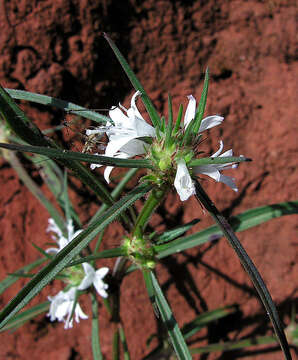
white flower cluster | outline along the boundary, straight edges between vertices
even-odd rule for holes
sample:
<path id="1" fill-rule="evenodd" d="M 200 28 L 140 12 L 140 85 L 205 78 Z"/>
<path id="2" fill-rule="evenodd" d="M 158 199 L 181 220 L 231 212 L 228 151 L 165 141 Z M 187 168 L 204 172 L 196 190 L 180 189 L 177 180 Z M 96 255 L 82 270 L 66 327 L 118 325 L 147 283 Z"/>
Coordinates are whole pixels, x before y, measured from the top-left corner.
<path id="1" fill-rule="evenodd" d="M 109 270 L 107 267 L 103 267 L 97 270 L 95 270 L 89 263 L 83 263 L 82 266 L 86 274 L 78 286 L 73 286 L 67 291 L 61 291 L 53 297 L 49 296 L 48 299 L 51 303 L 48 315 L 51 321 L 55 321 L 56 320 L 65 322 L 64 329 L 73 328 L 73 319 L 72 314 L 73 314 L 77 323 L 82 319 L 87 319 L 88 317 L 82 310 L 79 304 L 76 300 L 76 294 L 78 290 L 85 290 L 93 285 L 100 296 L 107 299 L 108 295 L 107 291 L 108 285 L 103 280 Z M 72 220 L 69 220 L 67 226 L 68 238 L 64 237 L 60 229 L 57 225 L 54 220 L 50 218 L 47 230 L 55 233 L 52 237 L 58 244 L 58 248 L 50 248 L 45 251 L 49 253 L 57 253 L 62 249 L 83 230 L 74 231 Z"/>
<path id="2" fill-rule="evenodd" d="M 131 106 L 128 110 L 121 105 L 109 111 L 109 117 L 113 120 L 113 124 L 109 123 L 105 126 L 100 126 L 95 129 L 86 131 L 86 136 L 95 135 L 100 135 L 106 133 L 109 140 L 105 152 L 105 156 L 120 158 L 129 158 L 146 153 L 146 149 L 149 145 L 140 139 L 143 137 L 156 137 L 155 129 L 145 121 L 136 106 L 136 98 L 141 94 L 138 90 L 133 96 L 131 100 Z M 190 196 L 195 194 L 195 188 L 184 158 L 177 160 L 177 170 L 174 185 L 182 201 L 187 200 Z M 221 174 L 221 171 L 228 168 L 234 168 L 238 166 L 229 162 L 225 164 L 213 164 L 198 166 L 194 166 L 192 170 L 195 175 L 204 174 L 209 176 L 218 182 L 222 182 L 231 187 L 234 191 L 238 191 L 233 178 Z M 196 99 L 191 95 L 188 97 L 189 101 L 184 118 L 184 129 L 185 131 L 192 119 L 194 119 L 196 112 Z M 218 125 L 225 119 L 217 114 L 203 119 L 199 129 L 199 133 Z M 223 147 L 223 143 L 221 140 L 219 150 L 214 153 L 211 157 L 229 157 L 234 155 L 232 149 L 221 154 Z M 105 180 L 109 183 L 109 177 L 113 167 L 107 166 L 104 173 Z M 102 166 L 97 164 L 91 164 L 91 169 Z"/>

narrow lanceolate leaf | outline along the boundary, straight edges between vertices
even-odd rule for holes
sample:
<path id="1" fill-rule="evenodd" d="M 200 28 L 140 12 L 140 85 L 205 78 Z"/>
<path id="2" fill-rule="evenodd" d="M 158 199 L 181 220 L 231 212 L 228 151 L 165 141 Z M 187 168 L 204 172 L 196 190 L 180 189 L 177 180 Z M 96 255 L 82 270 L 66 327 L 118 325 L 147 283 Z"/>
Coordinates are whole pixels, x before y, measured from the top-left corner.
<path id="1" fill-rule="evenodd" d="M 292 201 L 290 202 L 284 202 L 251 209 L 230 219 L 229 222 L 234 231 L 240 232 L 264 223 L 272 219 L 287 215 L 296 214 L 298 213 L 298 201 Z M 172 254 L 180 252 L 185 250 L 205 243 L 209 241 L 217 240 L 223 236 L 223 231 L 216 225 L 212 226 L 194 234 L 185 237 L 179 238 L 169 243 L 158 245 L 154 247 L 158 254 L 158 258 L 163 258 Z"/>
<path id="2" fill-rule="evenodd" d="M 109 44 L 121 65 L 125 72 L 135 89 L 135 90 L 140 91 L 142 95 L 141 95 L 143 102 L 150 117 L 153 125 L 156 128 L 160 129 L 160 118 L 155 108 L 147 94 L 131 68 L 126 60 L 119 50 L 115 43 L 112 40 L 105 32 L 104 34 L 105 38 Z"/>
<path id="3" fill-rule="evenodd" d="M 219 164 L 236 163 L 253 161 L 249 158 L 242 156 L 239 157 L 209 157 L 196 159 L 192 160 L 189 164 L 190 167 L 198 166 L 202 165 Z"/>
<path id="4" fill-rule="evenodd" d="M 173 134 L 174 136 L 177 133 L 180 128 L 181 121 L 182 119 L 183 111 L 183 107 L 182 103 L 179 107 L 178 113 L 174 129 Z"/>
<path id="5" fill-rule="evenodd" d="M 42 258 L 37 260 L 32 263 L 25 266 L 15 271 L 17 272 L 15 273 L 26 274 L 35 268 L 44 263 L 47 259 L 48 258 Z M 0 282 L 0 295 L 9 287 L 15 283 L 18 279 L 17 277 L 12 274 L 13 275 L 8 275 L 5 279 Z"/>
<path id="6" fill-rule="evenodd" d="M 129 168 L 152 168 L 152 165 L 149 160 L 120 159 L 106 156 L 94 155 L 71 151 L 44 147 L 12 144 L 0 143 L 0 147 L 12 150 L 35 153 L 46 156 L 50 158 L 56 159 L 71 160 L 82 161 L 90 163 L 94 163 L 103 165 L 114 166 Z"/>
<path id="7" fill-rule="evenodd" d="M 186 224 L 172 230 L 167 231 L 162 234 L 158 236 L 158 238 L 156 242 L 158 245 L 164 243 L 171 241 L 177 238 L 182 235 L 187 231 L 193 226 L 199 222 L 198 218 Z"/>
<path id="8" fill-rule="evenodd" d="M 49 310 L 50 303 L 51 302 L 47 301 L 46 302 L 38 304 L 39 305 L 34 306 L 27 310 L 17 315 L 10 319 L 10 320 L 0 331 L 1 332 L 12 329 L 16 329 L 28 321 L 45 312 Z"/>
<path id="9" fill-rule="evenodd" d="M 109 224 L 113 221 L 138 199 L 145 195 L 149 191 L 151 190 L 151 186 L 144 184 L 134 189 L 111 207 L 101 217 L 100 221 L 93 223 L 76 237 L 56 255 L 52 261 L 37 274 L 32 279 L 0 313 L 0 328 L 4 326 L 7 322 L 49 283 L 62 269 L 88 245 L 93 238 Z"/>
<path id="10" fill-rule="evenodd" d="M 266 286 L 260 274 L 252 261 L 246 252 L 239 240 L 236 236 L 231 226 L 218 210 L 214 204 L 210 199 L 198 181 L 195 182 L 196 192 L 196 196 L 199 202 L 203 205 L 213 218 L 222 231 L 225 236 L 236 253 L 242 265 L 249 276 L 259 295 L 261 300 L 272 323 L 277 337 L 285 357 L 288 360 L 292 359 L 290 352 L 288 343 L 276 307 Z"/>
<path id="11" fill-rule="evenodd" d="M 58 108 L 63 110 L 97 122 L 100 123 L 105 123 L 111 120 L 108 117 L 90 110 L 81 106 L 72 103 L 67 101 L 62 100 L 49 96 L 39 94 L 21 90 L 9 89 L 4 89 L 13 99 L 30 101 L 31 102 L 50 106 Z"/>
<path id="12" fill-rule="evenodd" d="M 120 323 L 118 327 L 119 327 L 119 332 L 120 338 L 122 345 L 124 357 L 124 360 L 130 360 L 130 356 L 127 343 L 125 332 L 122 324 Z"/>
<path id="13" fill-rule="evenodd" d="M 37 145 L 42 146 L 42 145 L 46 146 L 47 144 L 40 130 L 30 120 L 24 113 L 15 103 L 5 90 L 0 85 L 0 114 L 3 119 L 6 120 L 10 127 L 23 139 L 30 143 L 34 143 Z"/>
<path id="14" fill-rule="evenodd" d="M 171 140 L 172 133 L 173 127 L 173 114 L 172 103 L 172 99 L 170 94 L 168 94 L 168 121 L 166 129 L 166 136 L 165 143 L 166 147 L 170 144 Z"/>
<path id="15" fill-rule="evenodd" d="M 0 86 L 0 116 L 4 119 L 11 129 L 15 132 L 18 137 L 31 145 L 38 146 L 44 146 L 57 149 L 58 147 L 53 141 L 44 136 L 36 126 L 24 113 L 17 105 L 7 92 Z M 90 171 L 81 164 L 61 158 L 59 161 L 60 165 L 64 166 L 73 171 L 74 175 L 75 176 L 92 189 L 103 202 L 110 205 L 114 202 L 110 194 L 104 185 Z"/>
<path id="16" fill-rule="evenodd" d="M 236 311 L 236 306 L 227 306 L 225 307 L 216 309 L 211 311 L 205 312 L 197 317 L 189 323 L 185 324 L 181 330 L 185 340 L 186 340 L 194 335 L 203 328 L 207 326 L 211 323 L 222 318 L 231 314 L 231 313 Z"/>
<path id="17" fill-rule="evenodd" d="M 208 92 L 209 80 L 209 72 L 208 67 L 206 70 L 204 82 L 203 89 L 198 107 L 195 117 L 195 125 L 193 129 L 194 134 L 197 134 L 199 130 L 203 117 L 206 105 Z"/>
<path id="18" fill-rule="evenodd" d="M 98 253 L 88 256 L 79 258 L 78 260 L 73 261 L 69 264 L 66 266 L 68 267 L 80 264 L 85 262 L 89 262 L 91 261 L 100 259 L 105 258 L 110 258 L 124 256 L 127 254 L 127 250 L 121 247 L 117 247 L 119 248 L 116 248 L 104 250 Z"/>
<path id="19" fill-rule="evenodd" d="M 180 329 L 178 325 L 163 293 L 153 272 L 150 272 L 154 294 L 159 311 L 161 315 L 161 318 L 168 331 L 170 338 L 178 359 L 184 359 L 182 360 L 192 359 L 188 348 L 186 344 Z"/>
<path id="20" fill-rule="evenodd" d="M 98 303 L 96 295 L 93 293 L 91 293 L 92 311 L 92 345 L 93 359 L 96 360 L 102 360 L 103 358 L 103 354 L 102 356 L 101 349 L 99 339 L 99 322 L 98 317 L 99 319 L 98 307 Z"/>

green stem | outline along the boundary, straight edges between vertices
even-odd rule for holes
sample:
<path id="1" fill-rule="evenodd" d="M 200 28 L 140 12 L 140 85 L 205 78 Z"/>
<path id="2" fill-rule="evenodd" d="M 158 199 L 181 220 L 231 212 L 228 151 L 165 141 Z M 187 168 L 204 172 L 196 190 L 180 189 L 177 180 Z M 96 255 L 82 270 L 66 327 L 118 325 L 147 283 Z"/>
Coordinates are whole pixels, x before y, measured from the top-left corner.
<path id="1" fill-rule="evenodd" d="M 144 230 L 152 214 L 156 207 L 160 204 L 164 197 L 166 193 L 166 189 L 153 189 L 151 193 L 145 203 L 136 221 L 135 227 L 133 232 L 133 236 L 140 237 L 142 237 L 143 233 Z"/>
<path id="2" fill-rule="evenodd" d="M 214 219 L 231 245 L 238 256 L 242 265 L 249 276 L 257 291 L 270 318 L 281 347 L 287 360 L 291 360 L 292 358 L 289 350 L 289 346 L 275 305 L 267 288 L 262 278 L 254 264 L 246 252 L 233 230 L 231 226 L 219 211 L 213 203 L 199 183 L 198 181 L 195 182 L 196 190 L 196 198 L 206 209 Z"/>

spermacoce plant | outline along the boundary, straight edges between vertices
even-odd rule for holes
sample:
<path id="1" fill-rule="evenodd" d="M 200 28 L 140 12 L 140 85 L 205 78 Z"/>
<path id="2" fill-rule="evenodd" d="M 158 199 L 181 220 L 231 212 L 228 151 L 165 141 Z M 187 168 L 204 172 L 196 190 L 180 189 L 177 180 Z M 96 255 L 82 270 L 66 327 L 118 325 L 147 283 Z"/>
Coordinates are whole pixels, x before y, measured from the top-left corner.
<path id="1" fill-rule="evenodd" d="M 47 231 L 54 241 L 54 245 L 44 250 L 39 245 L 34 245 L 43 256 L 3 280 L 1 289 L 5 289 L 21 276 L 33 277 L 0 313 L 0 325 L 3 330 L 15 328 L 42 312 L 52 321 L 64 322 L 64 328 L 68 329 L 74 326 L 73 318 L 77 322 L 92 317 L 92 349 L 94 359 L 103 359 L 99 338 L 98 301 L 103 301 L 113 321 L 118 325 L 113 339 L 120 338 L 121 342 L 114 341 L 114 358 L 119 358 L 119 347 L 122 343 L 125 360 L 129 358 L 129 344 L 120 315 L 120 287 L 123 277 L 138 269 L 142 271 L 149 297 L 156 314 L 167 330 L 173 349 L 179 359 L 191 359 L 192 354 L 252 345 L 278 341 L 286 359 L 291 359 L 287 338 L 294 342 L 295 324 L 291 323 L 285 334 L 275 306 L 260 275 L 235 234 L 235 230 L 241 231 L 275 217 L 297 212 L 297 202 L 283 203 L 250 210 L 228 222 L 217 209 L 200 184 L 200 175 L 206 175 L 218 182 L 224 183 L 234 191 L 239 191 L 233 178 L 224 174 L 224 170 L 231 168 L 235 169 L 239 163 L 251 161 L 243 155 L 234 156 L 232 150 L 224 150 L 223 140 L 218 139 L 218 150 L 208 158 L 202 155 L 202 135 L 206 130 L 222 125 L 224 118 L 218 115 L 204 117 L 208 90 L 209 76 L 207 70 L 199 104 L 192 95 L 188 95 L 188 104 L 184 113 L 182 104 L 174 120 L 171 96 L 168 97 L 168 118 L 160 117 L 140 83 L 112 40 L 105 34 L 107 40 L 135 89 L 128 110 L 120 104 L 112 108 L 106 116 L 71 103 L 45 96 L 22 91 L 0 88 L 1 142 L 2 154 L 17 172 L 24 183 L 46 208 L 50 215 Z M 218 239 L 223 235 L 228 239 L 253 283 L 272 323 L 276 336 L 262 337 L 244 342 L 225 343 L 190 349 L 187 344 L 188 338 L 210 323 L 231 313 L 232 307 L 220 308 L 201 315 L 180 329 L 156 277 L 155 266 L 163 258 L 195 246 Z M 62 149 L 51 139 L 39 130 L 15 103 L 13 98 L 53 105 L 96 122 L 96 126 L 85 129 L 86 141 L 83 152 L 76 152 Z M 214 219 L 217 225 L 190 235 L 184 235 L 198 220 L 158 234 L 147 226 L 156 209 L 174 188 L 183 203 L 193 195 Z M 102 205 L 87 224 L 82 224 L 68 197 L 67 171 L 62 172 L 62 168 L 68 169 L 101 200 Z M 46 158 L 51 160 L 39 163 L 39 170 L 65 216 L 61 216 L 57 209 L 40 191 L 12 150 L 34 153 L 32 161 Z M 125 237 L 116 240 L 121 246 L 103 251 L 99 251 L 106 227 L 113 221 L 118 221 L 125 228 Z M 20 310 L 50 282 L 55 279 L 66 284 L 60 292 L 48 295 L 47 301 L 18 314 Z M 114 167 L 130 168 L 111 193 L 109 186 L 111 173 Z M 137 187 L 123 195 L 124 186 L 136 175 L 139 168 L 144 168 Z M 97 266 L 101 258 L 117 258 L 113 270 Z M 86 293 L 90 295 L 92 302 L 91 311 L 82 308 L 78 299 Z M 159 346 L 153 353 L 162 356 L 170 353 L 163 339 L 159 339 Z M 137 102 L 142 100 L 152 124 L 146 121 L 138 109 Z M 137 214 L 134 205 L 135 201 L 145 197 L 142 209 Z M 44 262 L 48 263 L 35 274 L 30 272 Z M 95 168 L 105 166 L 104 177 Z M 106 139 L 106 147 L 98 146 Z M 90 163 L 87 167 L 80 162 Z M 104 149 L 100 154 L 98 148 Z"/>

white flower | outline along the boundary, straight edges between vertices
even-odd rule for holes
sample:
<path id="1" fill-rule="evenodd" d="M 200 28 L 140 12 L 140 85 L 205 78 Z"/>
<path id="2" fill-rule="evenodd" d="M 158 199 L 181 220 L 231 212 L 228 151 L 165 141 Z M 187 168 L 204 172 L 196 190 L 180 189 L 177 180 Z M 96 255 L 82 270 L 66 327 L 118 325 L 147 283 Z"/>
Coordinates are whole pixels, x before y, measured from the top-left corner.
<path id="1" fill-rule="evenodd" d="M 77 290 L 76 286 L 72 288 L 66 292 L 61 291 L 56 295 L 52 297 L 50 295 L 47 299 L 51 302 L 49 312 L 46 316 L 49 316 L 51 321 L 57 320 L 61 322 L 62 320 L 65 324 L 63 328 L 68 329 L 73 327 L 73 319 L 71 316 L 73 309 L 75 301 L 75 294 Z M 87 319 L 88 317 L 82 310 L 78 302 L 77 302 L 75 306 L 74 312 L 74 316 L 77 323 L 79 323 L 80 319 Z"/>
<path id="2" fill-rule="evenodd" d="M 120 104 L 116 107 L 109 111 L 109 115 L 113 122 L 113 124 L 109 123 L 104 127 L 99 127 L 94 130 L 87 130 L 85 135 L 101 134 L 105 131 L 109 139 L 104 155 L 109 157 L 130 158 L 139 155 L 144 154 L 146 147 L 149 145 L 137 138 L 144 137 L 155 137 L 155 129 L 145 121 L 136 106 L 136 98 L 141 94 L 138 90 L 133 96 L 131 100 L 131 106 L 128 110 Z M 112 166 L 108 166 L 105 171 L 105 179 L 109 184 L 109 176 L 113 168 Z M 102 166 L 99 164 L 91 164 L 91 169 Z"/>
<path id="3" fill-rule="evenodd" d="M 108 287 L 108 284 L 104 283 L 103 278 L 105 277 L 109 270 L 107 267 L 103 267 L 95 271 L 93 267 L 89 264 L 87 263 L 83 263 L 82 265 L 86 274 L 84 278 L 78 287 L 78 290 L 84 290 L 91 286 L 93 284 L 98 294 L 104 298 L 108 298 L 108 294 L 106 291 Z"/>
<path id="4" fill-rule="evenodd" d="M 199 130 L 199 134 L 206 130 L 218 125 L 221 124 L 224 119 L 223 117 L 216 115 L 212 115 L 214 116 L 209 116 L 203 119 L 202 119 Z M 184 129 L 185 127 L 185 130 L 193 118 L 194 119 L 196 112 L 196 102 L 195 98 L 191 95 L 188 96 L 189 102 L 186 111 L 184 119 Z"/>
<path id="5" fill-rule="evenodd" d="M 185 161 L 181 158 L 177 163 L 177 169 L 176 176 L 174 181 L 174 185 L 180 197 L 181 201 L 185 201 L 186 200 L 191 196 L 195 194 L 195 187 L 192 180 L 186 165 Z"/>
<path id="6" fill-rule="evenodd" d="M 50 218 L 48 221 L 49 225 L 48 224 L 47 232 L 52 232 L 56 234 L 56 236 L 52 236 L 52 239 L 57 242 L 58 246 L 58 248 L 50 248 L 46 249 L 47 254 L 48 253 L 57 253 L 62 249 L 74 238 L 81 232 L 84 230 L 77 230 L 75 233 L 73 223 L 71 218 L 67 223 L 67 228 L 68 236 L 66 239 L 63 235 L 61 230 L 57 225 L 54 219 Z"/>
<path id="7" fill-rule="evenodd" d="M 212 164 L 196 166 L 193 169 L 194 173 L 197 174 L 201 173 L 209 176 L 218 182 L 222 182 L 233 189 L 237 193 L 238 189 L 234 181 L 234 178 L 228 176 L 222 175 L 220 171 L 230 168 L 236 168 L 238 164 L 229 163 L 225 163 L 227 164 Z M 222 154 L 221 153 L 223 149 L 223 143 L 221 140 L 219 150 L 214 153 L 211 157 L 229 157 L 233 156 L 233 152 L 232 149 L 231 149 L 227 151 Z"/>

